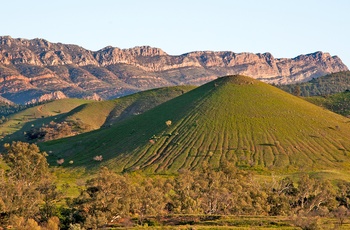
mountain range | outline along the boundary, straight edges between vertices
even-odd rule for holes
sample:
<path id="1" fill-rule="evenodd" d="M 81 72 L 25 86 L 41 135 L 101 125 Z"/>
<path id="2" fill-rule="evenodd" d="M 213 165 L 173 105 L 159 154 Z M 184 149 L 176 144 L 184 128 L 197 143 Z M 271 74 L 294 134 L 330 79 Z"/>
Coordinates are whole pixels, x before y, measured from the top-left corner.
<path id="1" fill-rule="evenodd" d="M 170 55 L 160 49 L 147 46 L 136 47 L 129 49 L 121 49 L 109 46 L 97 51 L 90 51 L 79 46 L 57 43 L 52 43 L 43 39 L 16 39 L 9 36 L 1 36 L 0 41 L 0 96 L 15 103 L 21 104 L 54 99 L 61 99 L 66 97 L 75 98 L 84 98 L 97 100 L 104 99 L 111 99 L 147 89 L 176 85 L 201 85 L 224 75 L 237 74 L 243 74 L 269 83 L 284 84 L 303 82 L 331 73 L 349 70 L 339 57 L 322 52 L 300 55 L 294 58 L 275 58 L 269 53 L 262 54 L 206 51 L 191 52 L 180 55 Z"/>

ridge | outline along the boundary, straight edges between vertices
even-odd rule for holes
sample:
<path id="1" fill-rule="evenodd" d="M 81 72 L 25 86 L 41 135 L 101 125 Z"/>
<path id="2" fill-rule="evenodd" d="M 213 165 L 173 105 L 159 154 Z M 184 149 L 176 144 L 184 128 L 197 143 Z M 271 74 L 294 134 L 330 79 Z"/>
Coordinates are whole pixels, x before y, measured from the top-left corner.
<path id="1" fill-rule="evenodd" d="M 125 49 L 109 46 L 96 51 L 91 51 L 77 45 L 57 43 L 52 43 L 44 39 L 37 38 L 32 40 L 2 36 L 0 40 L 0 85 L 0 95 L 13 102 L 23 104 L 33 100 L 37 100 L 38 96 L 56 91 L 61 91 L 68 97 L 76 97 L 81 98 L 90 97 L 94 94 L 98 97 L 104 99 L 111 99 L 139 91 L 167 86 L 180 85 L 201 85 L 222 76 L 236 74 L 246 75 L 268 83 L 281 84 L 287 84 L 303 82 L 331 73 L 349 70 L 339 57 L 318 51 L 310 54 L 300 55 L 294 58 L 276 58 L 270 53 L 237 53 L 230 51 L 198 51 L 177 55 L 170 55 L 158 48 L 147 46 L 137 46 L 133 48 Z M 24 97 L 16 97 L 12 89 L 17 89 L 18 93 L 30 90 L 35 91 L 26 101 L 15 99 Z"/>

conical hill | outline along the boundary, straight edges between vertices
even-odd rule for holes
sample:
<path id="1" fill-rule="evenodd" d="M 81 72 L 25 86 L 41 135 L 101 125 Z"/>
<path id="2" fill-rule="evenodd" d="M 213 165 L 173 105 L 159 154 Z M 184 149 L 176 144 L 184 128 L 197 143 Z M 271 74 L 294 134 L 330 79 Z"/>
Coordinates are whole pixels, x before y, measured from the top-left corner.
<path id="1" fill-rule="evenodd" d="M 350 120 L 344 117 L 323 109 L 262 82 L 243 76 L 229 76 L 217 79 L 156 107 L 149 111 L 120 123 L 114 126 L 68 139 L 45 143 L 42 147 L 48 151 L 53 151 L 52 159 L 56 157 L 65 158 L 65 162 L 74 161 L 74 165 L 90 167 L 100 165 L 107 165 L 119 171 L 139 170 L 145 170 L 149 172 L 175 172 L 181 169 L 192 169 L 199 168 L 206 163 L 210 164 L 214 167 L 219 167 L 222 162 L 229 161 L 240 167 L 246 167 L 254 169 L 278 170 L 282 171 L 315 170 L 335 168 L 349 169 L 350 143 Z M 92 157 L 101 155 L 104 159 L 100 162 L 94 161 Z"/>

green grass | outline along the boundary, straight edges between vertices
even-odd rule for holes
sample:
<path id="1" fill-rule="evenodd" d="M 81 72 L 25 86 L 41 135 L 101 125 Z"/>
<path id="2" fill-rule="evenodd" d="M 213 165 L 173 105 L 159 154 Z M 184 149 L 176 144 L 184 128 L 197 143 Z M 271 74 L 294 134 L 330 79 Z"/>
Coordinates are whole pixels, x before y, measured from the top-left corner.
<path id="1" fill-rule="evenodd" d="M 9 120 L 0 126 L 0 135 L 2 132 L 4 138 L 3 142 L 10 142 L 15 140 L 26 141 L 24 133 L 34 127 L 40 127 L 44 124 L 50 123 L 51 121 L 60 122 L 66 121 L 75 123 L 82 127 L 78 132 L 86 132 L 98 129 L 103 125 L 107 126 L 144 112 L 164 102 L 195 88 L 194 86 L 175 86 L 149 90 L 113 100 L 96 102 L 78 99 L 64 99 L 51 102 L 24 110 L 9 117 Z"/>
<path id="2" fill-rule="evenodd" d="M 8 117 L 8 121 L 0 125 L 0 133 L 4 138 L 3 142 L 9 142 L 15 140 L 24 140 L 24 132 L 28 130 L 32 127 L 39 127 L 50 122 L 51 121 L 55 121 L 60 118 L 66 113 L 80 105 L 92 102 L 91 101 L 79 99 L 61 99 L 63 100 L 58 100 L 26 109 Z M 13 134 L 12 137 L 8 135 Z"/>
<path id="3" fill-rule="evenodd" d="M 85 175 L 85 174 L 84 170 L 77 169 L 73 170 L 69 170 L 62 167 L 51 167 L 51 171 L 52 175 L 54 175 L 55 180 L 58 190 L 62 191 L 64 196 L 67 197 L 76 197 L 81 194 L 80 193 L 81 189 L 83 189 L 85 185 L 86 180 L 90 178 L 89 177 Z"/>
<path id="4" fill-rule="evenodd" d="M 32 123 L 41 118 L 57 116 L 57 115 L 65 113 L 82 104 L 88 103 L 90 101 L 79 99 L 63 99 L 54 101 L 44 104 L 29 108 L 18 113 L 12 115 L 8 117 L 8 121 L 0 125 L 0 133 L 6 133 L 10 134 L 15 132 L 22 128 L 26 123 Z"/>
<path id="5" fill-rule="evenodd" d="M 70 121 L 83 123 L 87 128 L 88 131 L 97 129 L 101 127 L 105 122 L 109 114 L 112 110 L 115 107 L 116 103 L 115 101 L 103 101 L 99 102 L 95 102 L 87 104 L 82 105 L 78 107 L 71 111 L 66 115 L 65 120 Z"/>
<path id="6" fill-rule="evenodd" d="M 120 98 L 108 101 L 96 102 L 83 105 L 79 107 L 67 114 L 66 120 L 75 121 L 80 121 L 90 127 L 90 130 L 94 130 L 99 128 L 103 125 L 110 125 L 116 122 L 118 122 L 130 117 L 140 114 L 156 106 L 195 88 L 194 86 L 176 86 L 174 87 L 167 87 L 144 91 Z"/>
<path id="7" fill-rule="evenodd" d="M 321 108 L 264 83 L 242 76 L 232 76 L 218 79 L 162 104 L 140 115 L 127 119 L 112 126 L 71 138 L 41 144 L 42 149 L 54 151 L 49 160 L 63 157 L 67 161 L 74 160 L 74 165 L 64 165 L 72 167 L 85 167 L 91 170 L 98 168 L 102 164 L 119 171 L 142 170 L 147 173 L 173 173 L 181 169 L 198 169 L 206 162 L 218 168 L 220 163 L 227 160 L 235 163 L 237 167 L 258 171 L 261 175 L 272 171 L 282 174 L 286 174 L 301 171 L 319 171 L 337 168 L 340 172 L 345 172 L 350 169 L 349 161 L 350 147 L 350 121 L 346 118 Z M 102 155 L 104 160 L 98 163 L 92 159 L 97 155 Z M 172 125 L 168 127 L 165 122 L 171 119 Z"/>

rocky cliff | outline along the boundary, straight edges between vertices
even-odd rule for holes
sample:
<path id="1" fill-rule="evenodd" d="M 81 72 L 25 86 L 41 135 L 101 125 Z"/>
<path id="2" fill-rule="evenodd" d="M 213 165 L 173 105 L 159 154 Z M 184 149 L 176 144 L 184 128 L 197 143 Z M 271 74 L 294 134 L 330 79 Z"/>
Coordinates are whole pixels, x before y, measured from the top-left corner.
<path id="1" fill-rule="evenodd" d="M 113 47 L 106 47 L 98 51 L 90 51 L 76 45 L 70 45 L 58 43 L 51 43 L 42 39 L 27 40 L 23 39 L 15 39 L 4 35 L 0 40 L 0 92 L 1 96 L 17 103 L 22 103 L 38 100 L 43 95 L 52 95 L 53 92 L 60 91 L 68 97 L 107 99 L 116 97 L 142 90 L 158 87 L 183 84 L 191 84 L 200 85 L 223 75 L 238 74 L 250 76 L 269 83 L 286 84 L 306 81 L 330 73 L 348 70 L 339 57 L 320 52 L 299 56 L 291 59 L 283 58 L 275 58 L 269 53 L 262 54 L 206 51 L 192 52 L 176 56 L 169 55 L 160 49 L 147 46 L 142 46 L 129 49 L 121 49 Z"/>

